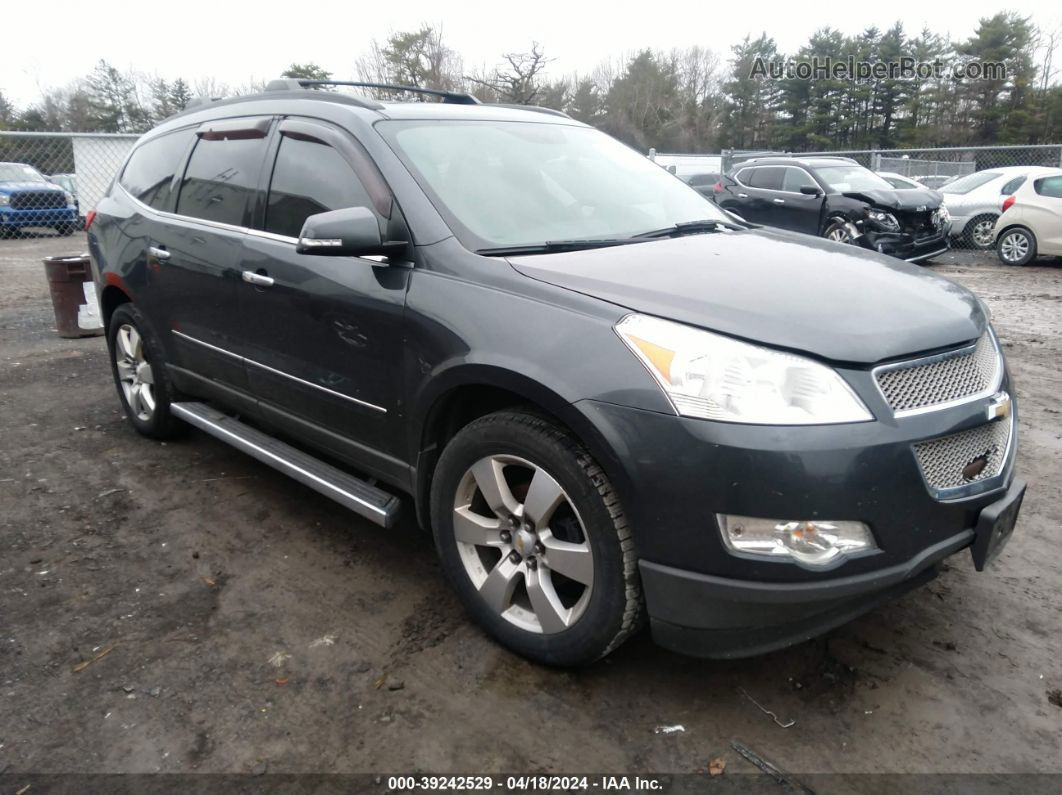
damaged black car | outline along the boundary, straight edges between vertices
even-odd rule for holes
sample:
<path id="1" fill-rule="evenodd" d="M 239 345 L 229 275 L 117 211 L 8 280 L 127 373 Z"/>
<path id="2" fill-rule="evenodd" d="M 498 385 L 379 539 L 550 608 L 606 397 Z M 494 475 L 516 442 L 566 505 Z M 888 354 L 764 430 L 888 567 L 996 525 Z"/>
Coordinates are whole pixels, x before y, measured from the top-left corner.
<path id="1" fill-rule="evenodd" d="M 880 176 L 850 158 L 832 157 L 795 158 L 791 157 L 761 157 L 738 164 L 716 184 L 712 198 L 718 205 L 752 223 L 820 236 L 834 241 L 853 244 L 912 262 L 923 262 L 948 251 L 951 222 L 940 193 L 927 189 L 896 190 Z"/>

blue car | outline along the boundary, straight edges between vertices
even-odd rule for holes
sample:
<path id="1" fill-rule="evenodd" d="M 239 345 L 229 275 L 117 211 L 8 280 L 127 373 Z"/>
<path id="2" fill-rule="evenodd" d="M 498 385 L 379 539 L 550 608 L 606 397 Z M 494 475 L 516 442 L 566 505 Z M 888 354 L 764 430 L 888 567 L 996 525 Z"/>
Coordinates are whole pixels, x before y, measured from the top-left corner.
<path id="1" fill-rule="evenodd" d="M 62 235 L 69 235 L 78 229 L 78 211 L 75 199 L 70 193 L 48 180 L 34 168 L 28 164 L 0 162 L 0 235 L 15 235 L 24 227 L 50 227 Z"/>

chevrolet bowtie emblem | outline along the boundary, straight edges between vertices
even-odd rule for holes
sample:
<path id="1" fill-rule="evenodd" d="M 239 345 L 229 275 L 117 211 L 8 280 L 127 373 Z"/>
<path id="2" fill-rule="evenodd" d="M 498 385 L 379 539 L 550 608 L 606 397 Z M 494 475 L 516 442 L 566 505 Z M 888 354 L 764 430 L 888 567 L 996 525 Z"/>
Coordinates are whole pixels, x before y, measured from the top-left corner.
<path id="1" fill-rule="evenodd" d="M 1009 395 L 1005 392 L 1000 392 L 992 397 L 986 407 L 987 420 L 993 420 L 999 418 L 1005 418 L 1010 416 L 1012 409 L 1012 401 Z"/>

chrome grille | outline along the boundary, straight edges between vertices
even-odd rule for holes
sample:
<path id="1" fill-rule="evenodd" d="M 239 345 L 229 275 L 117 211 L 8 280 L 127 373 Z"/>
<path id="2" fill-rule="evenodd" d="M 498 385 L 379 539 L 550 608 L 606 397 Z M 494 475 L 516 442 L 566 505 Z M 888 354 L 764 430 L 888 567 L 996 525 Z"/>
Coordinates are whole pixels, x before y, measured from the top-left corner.
<path id="1" fill-rule="evenodd" d="M 958 488 L 999 475 L 1005 466 L 1013 424 L 1013 416 L 953 434 L 913 445 L 918 462 L 927 484 L 933 489 L 939 491 Z M 963 469 L 983 455 L 987 461 L 983 469 L 972 477 L 968 478 L 963 475 Z"/>
<path id="2" fill-rule="evenodd" d="M 875 370 L 875 379 L 887 402 L 896 413 L 907 412 L 988 394 L 996 388 L 1001 368 L 1001 359 L 991 334 L 986 332 L 974 346 L 920 360 L 881 367 Z"/>

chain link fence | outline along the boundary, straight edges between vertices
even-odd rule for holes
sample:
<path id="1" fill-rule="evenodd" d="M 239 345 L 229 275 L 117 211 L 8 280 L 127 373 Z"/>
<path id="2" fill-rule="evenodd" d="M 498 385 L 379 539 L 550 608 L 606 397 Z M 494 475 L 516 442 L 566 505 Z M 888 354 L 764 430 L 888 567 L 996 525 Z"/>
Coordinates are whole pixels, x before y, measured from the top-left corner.
<path id="1" fill-rule="evenodd" d="M 876 149 L 864 150 L 839 150 L 793 153 L 796 157 L 827 156 L 849 157 L 874 171 L 901 175 L 936 189 L 961 176 L 988 169 L 1017 166 L 1038 166 L 1062 168 L 1062 144 L 1047 145 L 959 147 L 893 150 Z M 732 166 L 756 157 L 790 155 L 780 152 L 725 150 L 720 155 L 724 171 L 728 171 Z"/>
<path id="2" fill-rule="evenodd" d="M 139 136 L 120 134 L 53 133 L 11 132 L 0 131 L 0 237 L 15 237 L 29 233 L 37 234 L 42 229 L 61 235 L 69 235 L 83 228 L 86 213 L 95 207 L 106 193 L 114 176 Z"/>

